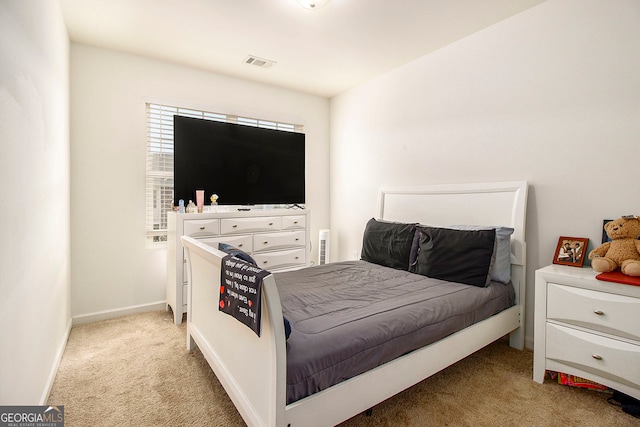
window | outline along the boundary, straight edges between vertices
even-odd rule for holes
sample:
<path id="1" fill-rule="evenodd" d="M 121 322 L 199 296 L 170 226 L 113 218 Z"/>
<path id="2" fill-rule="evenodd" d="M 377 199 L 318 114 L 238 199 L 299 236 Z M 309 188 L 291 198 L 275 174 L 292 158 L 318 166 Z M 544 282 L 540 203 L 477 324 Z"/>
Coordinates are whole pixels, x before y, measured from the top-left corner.
<path id="1" fill-rule="evenodd" d="M 174 182 L 173 169 L 174 142 L 173 137 L 173 115 L 178 115 L 265 128 L 294 132 L 303 132 L 303 126 L 243 117 L 151 103 L 146 103 L 146 135 L 147 145 L 146 168 L 146 230 L 148 247 L 163 246 L 167 238 L 167 219 L 166 212 L 172 208 Z"/>

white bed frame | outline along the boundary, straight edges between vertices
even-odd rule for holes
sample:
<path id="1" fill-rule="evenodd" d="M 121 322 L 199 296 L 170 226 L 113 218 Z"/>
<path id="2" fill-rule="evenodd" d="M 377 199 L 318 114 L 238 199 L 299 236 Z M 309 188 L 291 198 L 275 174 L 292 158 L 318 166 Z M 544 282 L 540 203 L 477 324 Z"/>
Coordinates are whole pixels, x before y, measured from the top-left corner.
<path id="1" fill-rule="evenodd" d="M 437 225 L 469 224 L 510 226 L 515 229 L 511 242 L 512 279 L 516 294 L 516 305 L 435 343 L 410 353 L 365 373 L 291 404 L 286 405 L 286 349 L 281 307 L 274 276 L 268 275 L 263 281 L 262 328 L 261 337 L 233 318 L 218 311 L 220 267 L 223 253 L 190 237 L 182 237 L 187 256 L 189 273 L 189 287 L 187 325 L 187 346 L 190 351 L 197 345 L 248 426 L 333 426 L 358 414 L 462 359 L 505 335 L 510 334 L 510 345 L 521 350 L 524 345 L 524 319 L 526 267 L 525 223 L 527 192 L 527 182 L 503 182 L 392 188 L 382 188 L 379 197 L 379 219 Z"/>

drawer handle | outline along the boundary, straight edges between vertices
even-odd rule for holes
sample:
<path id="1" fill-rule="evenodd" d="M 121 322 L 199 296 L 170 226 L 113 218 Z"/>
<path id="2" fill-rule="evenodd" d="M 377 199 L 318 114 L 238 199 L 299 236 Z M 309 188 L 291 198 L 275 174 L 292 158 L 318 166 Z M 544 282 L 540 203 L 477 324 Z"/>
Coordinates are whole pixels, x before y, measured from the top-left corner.
<path id="1" fill-rule="evenodd" d="M 593 358 L 597 360 L 603 360 L 603 357 L 597 354 L 593 354 L 592 357 Z"/>
<path id="2" fill-rule="evenodd" d="M 266 245 L 268 244 L 268 241 L 264 241 L 263 244 Z"/>
<path id="3" fill-rule="evenodd" d="M 243 247 L 243 244 L 239 243 L 241 244 L 238 244 L 238 247 L 241 248 Z"/>
<path id="4" fill-rule="evenodd" d="M 299 258 L 299 256 L 296 256 L 295 259 L 298 260 Z"/>
<path id="5" fill-rule="evenodd" d="M 595 310 L 594 311 L 595 314 L 601 316 L 599 315 L 604 315 L 604 312 L 600 310 L 597 309 Z"/>
<path id="6" fill-rule="evenodd" d="M 264 262 L 263 260 L 263 264 L 267 264 L 269 262 L 265 260 Z"/>
<path id="7" fill-rule="evenodd" d="M 233 228 L 237 228 L 237 225 L 235 224 L 231 227 Z"/>
<path id="8" fill-rule="evenodd" d="M 272 226 L 273 224 L 273 222 L 271 222 L 270 221 L 269 226 Z"/>
<path id="9" fill-rule="evenodd" d="M 204 230 L 205 228 L 205 226 L 201 226 L 200 229 L 200 230 Z"/>
<path id="10" fill-rule="evenodd" d="M 296 238 L 295 241 L 299 241 L 299 238 Z"/>
<path id="11" fill-rule="evenodd" d="M 296 221 L 292 222 L 296 225 L 298 224 L 298 221 Z"/>

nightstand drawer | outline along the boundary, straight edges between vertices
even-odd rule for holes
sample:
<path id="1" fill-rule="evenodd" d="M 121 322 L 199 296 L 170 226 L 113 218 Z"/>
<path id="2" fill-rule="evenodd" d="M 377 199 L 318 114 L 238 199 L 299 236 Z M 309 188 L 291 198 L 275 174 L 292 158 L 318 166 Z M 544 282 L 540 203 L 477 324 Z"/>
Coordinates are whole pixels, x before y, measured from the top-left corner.
<path id="1" fill-rule="evenodd" d="M 640 387 L 640 346 L 558 325 L 546 324 L 546 357 L 556 361 L 633 387 Z"/>
<path id="2" fill-rule="evenodd" d="M 258 234 L 254 235 L 253 246 L 255 252 L 278 249 L 296 246 L 305 246 L 305 231 L 288 231 L 284 232 L 263 234 Z"/>
<path id="3" fill-rule="evenodd" d="M 547 298 L 547 319 L 570 324 L 635 340 L 640 340 L 640 300 L 636 298 L 549 283 Z"/>

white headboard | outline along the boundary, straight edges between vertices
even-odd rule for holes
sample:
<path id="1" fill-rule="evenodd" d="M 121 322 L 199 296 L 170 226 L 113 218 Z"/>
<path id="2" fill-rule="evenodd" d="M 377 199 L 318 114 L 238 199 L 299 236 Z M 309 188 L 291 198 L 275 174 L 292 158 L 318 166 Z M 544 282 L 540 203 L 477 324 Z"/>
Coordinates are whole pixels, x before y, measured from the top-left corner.
<path id="1" fill-rule="evenodd" d="M 527 186 L 525 181 L 511 182 L 458 184 L 420 186 L 414 187 L 381 187 L 378 203 L 378 218 L 391 221 L 410 222 L 418 222 L 425 225 L 440 226 L 459 224 L 507 226 L 515 229 L 512 239 L 512 264 L 524 265 Z"/>
<path id="2" fill-rule="evenodd" d="M 527 194 L 528 186 L 526 181 L 456 184 L 403 187 L 384 187 L 380 189 L 378 204 L 378 219 L 403 222 L 416 222 L 426 225 L 438 226 L 455 225 L 472 225 L 505 226 L 511 227 L 515 230 L 511 238 L 512 279 L 516 293 L 516 302 L 524 306 L 526 270 L 526 243 L 525 239 Z"/>

